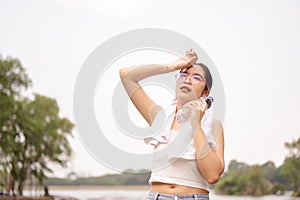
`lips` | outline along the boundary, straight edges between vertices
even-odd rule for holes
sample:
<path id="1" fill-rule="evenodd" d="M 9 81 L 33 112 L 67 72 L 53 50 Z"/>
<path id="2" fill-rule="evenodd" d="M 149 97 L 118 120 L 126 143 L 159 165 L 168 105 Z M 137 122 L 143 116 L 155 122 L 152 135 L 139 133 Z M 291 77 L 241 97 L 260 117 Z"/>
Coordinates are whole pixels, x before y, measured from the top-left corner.
<path id="1" fill-rule="evenodd" d="M 187 86 L 184 85 L 180 87 L 180 90 L 184 92 L 190 92 L 191 90 L 191 88 Z"/>

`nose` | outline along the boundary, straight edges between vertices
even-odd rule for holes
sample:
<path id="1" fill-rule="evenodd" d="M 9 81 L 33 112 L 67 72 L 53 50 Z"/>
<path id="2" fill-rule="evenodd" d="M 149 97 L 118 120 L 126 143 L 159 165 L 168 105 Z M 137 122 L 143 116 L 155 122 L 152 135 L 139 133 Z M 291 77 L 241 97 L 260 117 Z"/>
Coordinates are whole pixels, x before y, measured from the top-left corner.
<path id="1" fill-rule="evenodd" d="M 187 76 L 185 80 L 184 79 L 184 83 L 188 84 L 192 84 L 191 81 L 191 76 Z"/>

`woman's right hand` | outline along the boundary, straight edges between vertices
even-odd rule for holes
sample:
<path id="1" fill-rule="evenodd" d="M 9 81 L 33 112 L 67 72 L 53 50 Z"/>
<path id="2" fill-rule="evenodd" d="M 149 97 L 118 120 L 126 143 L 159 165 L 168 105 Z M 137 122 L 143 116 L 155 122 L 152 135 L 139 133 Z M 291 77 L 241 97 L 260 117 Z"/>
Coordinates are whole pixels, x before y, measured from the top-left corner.
<path id="1" fill-rule="evenodd" d="M 183 69 L 191 66 L 196 62 L 198 58 L 197 54 L 190 49 L 191 50 L 186 51 L 186 55 L 185 58 L 180 58 L 168 64 L 168 67 L 170 71 L 174 71 Z"/>

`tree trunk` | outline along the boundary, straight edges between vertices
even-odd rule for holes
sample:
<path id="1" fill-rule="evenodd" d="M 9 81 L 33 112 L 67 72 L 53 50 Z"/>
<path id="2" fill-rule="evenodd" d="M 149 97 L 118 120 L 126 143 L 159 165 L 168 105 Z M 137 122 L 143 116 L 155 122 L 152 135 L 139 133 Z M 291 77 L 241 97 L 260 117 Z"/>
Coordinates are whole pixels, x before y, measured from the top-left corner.
<path id="1" fill-rule="evenodd" d="M 47 187 L 45 184 L 44 189 L 44 196 L 50 196 L 49 193 L 48 185 Z"/>
<path id="2" fill-rule="evenodd" d="M 8 183 L 7 192 L 10 196 L 11 193 L 13 196 L 14 192 L 14 176 L 11 174 L 10 173 Z"/>
<path id="3" fill-rule="evenodd" d="M 18 195 L 23 196 L 23 187 L 24 181 L 21 181 L 18 186 Z"/>

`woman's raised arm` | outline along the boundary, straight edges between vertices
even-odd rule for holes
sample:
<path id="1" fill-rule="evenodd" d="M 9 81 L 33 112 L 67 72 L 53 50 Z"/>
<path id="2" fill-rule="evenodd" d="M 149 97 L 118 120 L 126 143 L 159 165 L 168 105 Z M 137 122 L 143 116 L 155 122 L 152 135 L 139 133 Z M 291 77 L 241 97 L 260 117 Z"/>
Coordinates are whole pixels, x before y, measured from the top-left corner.
<path id="1" fill-rule="evenodd" d="M 187 59 L 183 58 L 178 59 L 170 64 L 153 64 L 141 65 L 123 68 L 119 71 L 120 77 L 125 89 L 131 100 L 135 106 L 142 115 L 149 125 L 151 125 L 156 115 L 161 108 L 158 104 L 157 104 L 148 96 L 140 85 L 139 81 L 152 76 L 166 73 L 175 71 L 184 68 L 188 67 L 195 63 L 198 57 L 191 57 Z"/>
<path id="2" fill-rule="evenodd" d="M 140 87 L 139 81 L 151 76 L 152 76 L 169 72 L 168 66 L 161 64 L 152 64 L 146 65 L 135 66 L 124 68 L 120 70 L 120 77 L 124 87 L 126 91 L 132 102 L 148 123 L 150 125 L 151 125 L 156 115 L 161 108 L 161 107 L 154 102 L 145 92 L 141 86 Z"/>

